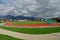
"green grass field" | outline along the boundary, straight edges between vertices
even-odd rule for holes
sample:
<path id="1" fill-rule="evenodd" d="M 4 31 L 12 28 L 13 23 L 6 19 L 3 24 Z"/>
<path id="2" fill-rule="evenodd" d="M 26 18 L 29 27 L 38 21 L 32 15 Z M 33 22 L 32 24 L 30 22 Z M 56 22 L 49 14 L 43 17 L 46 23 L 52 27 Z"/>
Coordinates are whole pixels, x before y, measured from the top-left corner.
<path id="1" fill-rule="evenodd" d="M 23 39 L 19 39 L 11 37 L 6 35 L 0 34 L 0 40 L 21 40 Z"/>
<path id="2" fill-rule="evenodd" d="M 30 34 L 42 34 L 55 33 L 60 32 L 60 27 L 56 27 L 46 28 L 15 28 L 2 26 L 0 28 L 1 28 L 13 31 L 21 33 Z"/>
<path id="3" fill-rule="evenodd" d="M 13 22 L 14 26 L 16 24 L 40 24 L 45 22 L 41 21 L 21 21 L 19 22 Z"/>

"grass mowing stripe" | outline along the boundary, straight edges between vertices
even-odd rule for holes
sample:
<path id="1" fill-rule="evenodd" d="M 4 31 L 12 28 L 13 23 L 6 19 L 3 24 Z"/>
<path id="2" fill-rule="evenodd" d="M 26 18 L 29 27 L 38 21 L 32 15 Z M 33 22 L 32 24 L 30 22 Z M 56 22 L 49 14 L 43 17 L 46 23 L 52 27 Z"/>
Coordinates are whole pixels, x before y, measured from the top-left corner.
<path id="1" fill-rule="evenodd" d="M 6 35 L 0 34 L 0 40 L 21 40 L 23 39 L 19 39 L 11 37 Z"/>
<path id="2" fill-rule="evenodd" d="M 7 27 L 1 26 L 3 27 L 0 27 L 1 28 L 13 31 L 22 33 L 31 34 L 42 34 L 55 33 L 60 32 L 60 27 L 56 27 L 46 28 L 17 28 Z"/>

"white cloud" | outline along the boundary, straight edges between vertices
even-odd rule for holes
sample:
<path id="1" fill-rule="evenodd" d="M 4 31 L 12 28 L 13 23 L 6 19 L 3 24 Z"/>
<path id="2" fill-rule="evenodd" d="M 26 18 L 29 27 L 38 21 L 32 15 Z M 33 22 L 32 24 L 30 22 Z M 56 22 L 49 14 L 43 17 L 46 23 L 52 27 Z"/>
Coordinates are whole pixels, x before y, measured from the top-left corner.
<path id="1" fill-rule="evenodd" d="M 6 6 L 2 7 L 4 10 L 2 11 L 0 11 L 1 16 L 2 15 L 4 14 L 5 15 L 9 14 L 11 11 L 12 9 L 13 13 L 12 11 L 11 15 L 15 15 L 15 16 L 19 15 L 28 16 L 32 16 L 32 15 L 36 17 L 44 16 L 48 16 L 53 17 L 58 16 L 58 13 L 60 15 L 59 13 L 60 9 L 60 0 L 1 0 L 6 4 L 2 4 Z M 30 12 L 37 12 L 32 14 L 33 13 Z M 1 10 L 1 6 L 0 8 Z M 3 14 L 1 14 L 1 13 L 2 13 Z M 37 14 L 37 15 L 36 16 L 36 14 Z"/>
<path id="2" fill-rule="evenodd" d="M 7 15 L 9 11 L 10 12 L 13 8 L 14 10 L 14 7 L 9 7 L 4 5 L 0 5 L 0 15 Z"/>
<path id="3" fill-rule="evenodd" d="M 56 17 L 60 16 L 60 12 L 56 12 L 54 15 L 54 17 Z"/>

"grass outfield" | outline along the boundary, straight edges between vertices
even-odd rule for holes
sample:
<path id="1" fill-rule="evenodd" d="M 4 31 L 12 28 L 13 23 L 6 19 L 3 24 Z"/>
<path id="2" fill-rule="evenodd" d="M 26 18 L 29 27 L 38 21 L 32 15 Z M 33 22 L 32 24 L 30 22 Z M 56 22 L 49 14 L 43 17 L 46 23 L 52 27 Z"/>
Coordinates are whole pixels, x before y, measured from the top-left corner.
<path id="1" fill-rule="evenodd" d="M 0 34 L 0 40 L 23 40 L 21 39 L 17 39 L 6 35 Z"/>
<path id="2" fill-rule="evenodd" d="M 40 24 L 45 22 L 41 21 L 21 21 L 19 22 L 13 22 L 14 26 L 16 24 Z"/>
<path id="3" fill-rule="evenodd" d="M 13 31 L 22 33 L 29 34 L 44 34 L 55 33 L 60 32 L 60 27 L 56 27 L 46 28 L 15 28 L 2 26 L 0 28 L 1 28 Z"/>

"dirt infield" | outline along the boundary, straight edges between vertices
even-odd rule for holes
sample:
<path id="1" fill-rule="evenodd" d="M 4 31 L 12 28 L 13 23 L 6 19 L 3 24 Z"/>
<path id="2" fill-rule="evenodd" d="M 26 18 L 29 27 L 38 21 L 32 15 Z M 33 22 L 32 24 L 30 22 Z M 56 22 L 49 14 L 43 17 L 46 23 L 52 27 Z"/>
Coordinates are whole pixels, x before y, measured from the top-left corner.
<path id="1" fill-rule="evenodd" d="M 6 22 L 5 24 L 6 26 L 10 26 L 21 27 L 53 27 L 60 26 L 60 24 L 56 23 L 52 24 L 19 24 L 15 25 L 11 22 Z"/>

